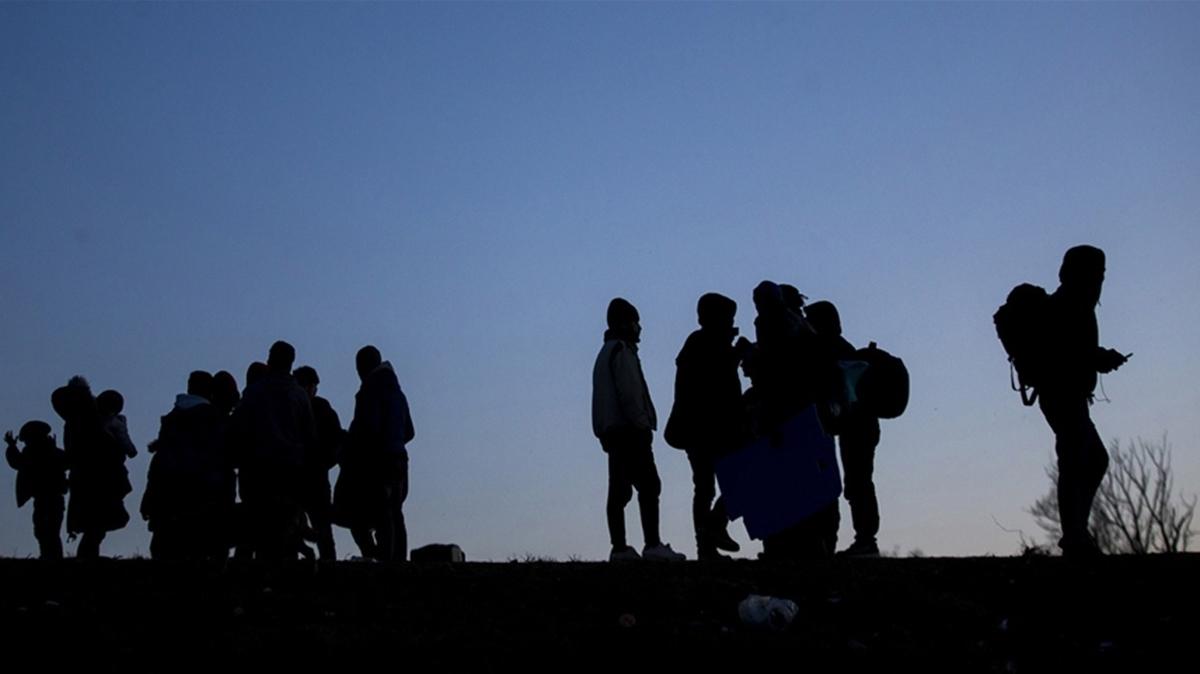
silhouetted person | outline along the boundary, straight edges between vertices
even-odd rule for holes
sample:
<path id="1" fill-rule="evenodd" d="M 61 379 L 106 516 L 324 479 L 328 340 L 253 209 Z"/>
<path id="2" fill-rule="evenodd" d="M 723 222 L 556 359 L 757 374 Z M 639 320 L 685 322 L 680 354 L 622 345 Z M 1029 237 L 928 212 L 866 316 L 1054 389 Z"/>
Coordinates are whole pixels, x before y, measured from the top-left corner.
<path id="1" fill-rule="evenodd" d="M 756 426 L 763 432 L 769 434 L 781 424 L 813 401 L 810 384 L 803 370 L 803 350 L 800 343 L 801 336 L 807 328 L 799 317 L 785 305 L 780 285 L 764 280 L 754 289 L 753 298 L 757 313 L 754 323 L 756 341 L 750 357 L 750 371 L 758 402 Z"/>
<path id="2" fill-rule="evenodd" d="M 789 331 L 795 335 L 807 330 L 811 332 L 811 328 L 806 323 L 805 305 L 807 298 L 796 287 L 789 284 L 779 284 L 780 296 L 788 318 Z"/>
<path id="3" fill-rule="evenodd" d="M 338 415 L 326 399 L 317 395 L 319 377 L 314 367 L 304 366 L 294 370 L 293 376 L 309 397 L 316 426 L 317 440 L 314 450 L 306 459 L 304 482 L 303 504 L 316 540 L 321 560 L 336 561 L 336 551 L 331 527 L 332 509 L 332 497 L 328 473 L 336 465 L 344 434 Z"/>
<path id="4" fill-rule="evenodd" d="M 219 413 L 225 415 L 230 414 L 240 401 L 241 395 L 239 391 L 235 377 L 227 371 L 221 370 L 214 374 L 212 386 L 213 394 L 211 402 Z"/>
<path id="5" fill-rule="evenodd" d="M 716 497 L 716 460 L 742 446 L 749 440 L 742 398 L 741 384 L 737 371 L 741 359 L 732 342 L 739 332 L 734 323 L 737 306 L 733 300 L 717 293 L 707 293 L 698 300 L 697 311 L 700 328 L 689 335 L 676 360 L 675 398 L 665 437 L 670 444 L 686 451 L 691 468 L 694 488 L 692 512 L 698 559 L 723 559 L 718 550 L 737 552 L 741 547 L 727 534 L 728 520 L 722 499 Z"/>
<path id="6" fill-rule="evenodd" d="M 1099 301 L 1105 274 L 1105 255 L 1099 248 L 1084 245 L 1071 248 L 1066 252 L 1059 272 L 1060 286 L 1049 298 L 1048 325 L 1046 331 L 1047 364 L 1038 389 L 1040 407 L 1056 438 L 1055 448 L 1059 473 L 1057 489 L 1063 535 L 1059 545 L 1065 555 L 1084 556 L 1101 554 L 1088 530 L 1088 522 L 1094 498 L 1107 469 L 1109 458 L 1102 441 L 1090 417 L 1089 407 L 1093 400 L 1098 374 L 1112 372 L 1125 363 L 1128 358 L 1115 350 L 1100 347 L 1095 308 Z"/>
<path id="7" fill-rule="evenodd" d="M 150 549 L 152 560 L 198 559 L 224 559 L 228 552 L 227 525 L 231 513 L 227 501 L 228 461 L 224 451 L 221 435 L 221 414 L 209 400 L 213 395 L 213 377 L 204 371 L 194 371 L 188 376 L 187 393 L 177 395 L 173 409 L 162 417 L 158 437 L 149 447 L 152 456 L 145 490 L 141 505 L 141 514 L 152 534 Z"/>
<path id="8" fill-rule="evenodd" d="M 245 377 L 245 389 L 243 389 L 243 393 L 256 383 L 268 376 L 270 370 L 267 364 L 260 361 L 255 361 L 248 366 Z"/>
<path id="9" fill-rule="evenodd" d="M 659 500 L 661 486 L 652 451 L 653 432 L 657 429 L 656 413 L 645 381 L 637 351 L 641 330 L 639 314 L 634 306 L 622 298 L 615 298 L 609 303 L 604 343 L 595 362 L 593 374 L 592 416 L 593 430 L 608 458 L 608 489 L 606 513 L 611 543 L 610 562 L 639 559 L 637 551 L 627 543 L 624 511 L 636 487 L 644 539 L 643 556 L 648 559 L 675 561 L 685 559 L 659 537 Z"/>
<path id="10" fill-rule="evenodd" d="M 779 427 L 811 405 L 816 405 L 819 417 L 827 424 L 840 380 L 840 372 L 830 350 L 824 347 L 804 315 L 804 296 L 792 286 L 782 286 L 764 280 L 754 290 L 756 342 L 746 365 L 753 386 L 747 401 L 753 432 L 775 443 L 782 442 Z M 835 552 L 839 517 L 837 501 L 833 499 L 828 506 L 789 528 L 764 538 L 764 557 L 774 559 L 826 558 Z"/>
<path id="11" fill-rule="evenodd" d="M 220 539 L 222 544 L 218 549 L 218 554 L 223 558 L 228 556 L 229 549 L 241 543 L 242 559 L 251 558 L 253 553 L 246 544 L 246 536 L 238 528 L 244 519 L 238 516 L 235 458 L 229 440 L 229 431 L 232 412 L 240 402 L 241 394 L 235 377 L 229 371 L 221 370 L 213 375 L 211 402 L 217 413 L 220 444 L 219 448 L 221 480 L 221 496 Z"/>
<path id="12" fill-rule="evenodd" d="M 122 500 L 132 489 L 125 466 L 126 449 L 105 430 L 88 383 L 84 378 L 77 376 L 53 392 L 51 399 L 53 407 L 64 421 L 64 448 L 70 473 L 67 530 L 70 535 L 82 535 L 76 551 L 76 557 L 86 559 L 98 558 L 100 546 L 107 533 L 124 527 L 130 518 Z"/>
<path id="13" fill-rule="evenodd" d="M 876 538 L 879 528 L 880 517 L 873 476 L 875 453 L 880 437 L 879 419 L 867 411 L 860 405 L 843 403 L 847 405 L 838 418 L 839 445 L 843 471 L 843 495 L 849 503 L 856 540 L 840 554 L 848 556 L 878 556 L 879 552 Z M 831 302 L 821 301 L 807 306 L 806 313 L 809 322 L 826 348 L 839 360 L 854 360 L 856 350 L 842 335 L 842 327 L 838 311 Z"/>
<path id="14" fill-rule="evenodd" d="M 241 402 L 231 415 L 228 439 L 238 466 L 239 491 L 249 530 L 250 545 L 258 559 L 293 559 L 301 546 L 303 516 L 301 504 L 304 460 L 316 443 L 316 431 L 309 398 L 290 375 L 296 352 L 288 342 L 278 341 L 270 348 L 265 375 L 248 385 Z"/>
<path id="15" fill-rule="evenodd" d="M 407 443 L 416 437 L 407 401 L 391 363 L 385 361 L 376 347 L 367 345 L 356 353 L 356 369 L 362 383 L 355 397 L 354 414 L 345 442 L 335 494 L 335 521 L 340 525 L 349 528 L 363 558 L 385 561 L 406 561 L 408 552 L 407 533 L 403 510 L 409 487 Z"/>
<path id="16" fill-rule="evenodd" d="M 96 398 L 96 405 L 106 432 L 113 437 L 122 450 L 126 458 L 133 458 L 137 455 L 137 451 L 129 435 L 126 418 L 122 413 L 124 405 L 124 398 L 119 392 L 111 389 L 101 392 Z"/>
<path id="17" fill-rule="evenodd" d="M 66 463 L 66 453 L 57 446 L 49 425 L 42 421 L 33 420 L 20 427 L 19 438 L 25 447 L 19 451 L 11 430 L 5 434 L 7 462 L 17 473 L 15 493 L 18 508 L 32 499 L 34 534 L 39 546 L 40 559 L 63 559 L 63 547 L 60 533 L 64 516 L 64 496 L 67 492 Z"/>

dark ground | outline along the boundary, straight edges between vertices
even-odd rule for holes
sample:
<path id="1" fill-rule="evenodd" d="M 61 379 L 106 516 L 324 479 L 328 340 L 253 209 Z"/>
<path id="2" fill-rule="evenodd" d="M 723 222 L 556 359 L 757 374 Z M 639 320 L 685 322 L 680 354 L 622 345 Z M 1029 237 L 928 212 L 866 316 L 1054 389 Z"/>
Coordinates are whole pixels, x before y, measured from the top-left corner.
<path id="1" fill-rule="evenodd" d="M 1146 671 L 1181 660 L 1171 670 L 1191 670 L 1200 636 L 1200 554 L 1144 557 L 1110 557 L 1082 564 L 1059 558 L 876 559 L 787 564 L 744 561 L 725 563 L 498 563 L 421 566 L 341 562 L 331 565 L 163 564 L 140 560 L 44 563 L 34 560 L 0 560 L 0 645 L 10 663 L 49 655 L 57 665 L 93 665 L 97 671 L 236 670 L 267 658 L 281 664 L 266 671 L 314 671 L 326 661 L 340 666 L 330 671 L 405 671 L 422 662 L 459 670 L 639 671 L 656 662 L 673 670 L 760 667 L 790 671 L 1046 671 L 1068 665 L 1067 671 Z M 781 633 L 749 628 L 739 623 L 737 604 L 751 592 L 793 599 L 801 608 L 795 622 Z"/>

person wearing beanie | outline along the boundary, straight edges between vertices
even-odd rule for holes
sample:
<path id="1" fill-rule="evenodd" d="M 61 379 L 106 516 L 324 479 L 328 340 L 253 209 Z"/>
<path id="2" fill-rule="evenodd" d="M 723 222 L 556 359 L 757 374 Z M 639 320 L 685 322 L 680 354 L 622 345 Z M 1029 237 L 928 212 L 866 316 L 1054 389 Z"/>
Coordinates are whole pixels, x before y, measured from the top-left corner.
<path id="1" fill-rule="evenodd" d="M 1050 296 L 1050 325 L 1046 325 L 1048 363 L 1038 390 L 1040 408 L 1054 434 L 1058 471 L 1057 491 L 1062 535 L 1059 545 L 1066 556 L 1095 556 L 1101 552 L 1088 530 L 1088 522 L 1094 498 L 1107 470 L 1109 458 L 1103 443 L 1090 417 L 1090 409 L 1099 374 L 1115 371 L 1129 358 L 1115 350 L 1101 347 L 1095 309 L 1099 302 L 1105 274 L 1105 254 L 1098 248 L 1082 244 L 1065 252 L 1059 275 L 1060 285 Z"/>
<path id="2" fill-rule="evenodd" d="M 683 560 L 684 556 L 662 541 L 659 532 L 659 500 L 661 485 L 652 453 L 652 438 L 658 422 L 642 370 L 637 350 L 641 332 L 640 318 L 635 307 L 622 297 L 610 301 L 607 312 L 608 329 L 593 369 L 592 419 L 594 432 L 608 456 L 608 491 L 606 513 L 612 548 L 609 561 L 626 561 L 640 558 L 668 561 Z M 635 489 L 637 490 L 644 540 L 643 555 L 627 544 L 624 511 Z"/>
<path id="3" fill-rule="evenodd" d="M 723 500 L 716 495 L 716 463 L 719 458 L 739 448 L 749 440 L 740 380 L 737 370 L 741 358 L 732 343 L 739 331 L 734 325 L 737 305 L 732 299 L 716 293 L 707 293 L 698 300 L 697 311 L 700 328 L 689 335 L 676 360 L 675 398 L 664 434 L 667 443 L 686 452 L 691 467 L 694 489 L 692 511 L 698 560 L 727 559 L 717 551 L 737 552 L 741 547 L 728 534 L 728 519 Z"/>
<path id="4" fill-rule="evenodd" d="M 156 560 L 226 559 L 232 541 L 228 531 L 233 506 L 228 493 L 228 462 L 222 444 L 223 415 L 211 402 L 213 391 L 213 376 L 205 370 L 195 370 L 188 375 L 186 393 L 177 394 L 172 409 L 161 418 L 158 435 L 148 448 L 151 459 L 139 512 L 151 531 L 150 556 Z"/>

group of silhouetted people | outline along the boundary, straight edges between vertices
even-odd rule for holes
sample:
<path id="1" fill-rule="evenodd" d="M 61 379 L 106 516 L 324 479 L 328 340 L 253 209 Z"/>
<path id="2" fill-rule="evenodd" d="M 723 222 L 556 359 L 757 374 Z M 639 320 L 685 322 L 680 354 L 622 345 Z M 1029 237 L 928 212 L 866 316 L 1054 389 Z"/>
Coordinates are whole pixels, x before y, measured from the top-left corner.
<path id="1" fill-rule="evenodd" d="M 349 528 L 363 558 L 385 561 L 406 560 L 407 538 L 403 507 L 408 491 L 408 443 L 415 437 L 408 404 L 393 368 L 372 345 L 358 350 L 355 366 L 361 381 L 349 430 L 344 430 L 330 403 L 316 394 L 319 380 L 316 370 L 307 366 L 292 369 L 296 350 L 282 340 L 271 346 L 266 363 L 255 362 L 248 368 L 242 392 L 230 372 L 193 371 L 170 412 L 162 417 L 158 437 L 147 446 L 152 456 L 140 511 L 151 533 L 150 558 L 161 560 L 227 559 L 232 551 L 241 559 L 283 560 L 314 556 L 308 542 L 315 543 L 320 560 L 337 559 L 331 525 Z M 17 505 L 34 500 L 34 528 L 42 559 L 63 557 L 61 535 L 65 495 L 70 495 L 67 517 L 68 535 L 81 537 L 76 557 L 96 558 L 106 533 L 123 528 L 130 519 L 123 500 L 132 490 L 124 460 L 137 455 L 124 421 L 122 396 L 111 390 L 94 397 L 86 380 L 77 376 L 51 394 L 52 406 L 64 421 L 63 448 L 59 449 L 48 423 L 34 420 L 23 425 L 18 435 L 6 433 L 6 459 L 17 472 Z M 329 470 L 341 466 L 336 488 L 330 489 Z"/>
<path id="2" fill-rule="evenodd" d="M 898 360 L 872 345 L 857 349 L 843 337 L 840 315 L 832 302 L 809 303 L 795 287 L 765 281 L 753 290 L 755 343 L 737 335 L 735 301 L 716 293 L 703 294 L 697 305 L 699 329 L 690 334 L 678 356 L 673 408 L 663 433 L 668 444 L 687 452 L 694 485 L 692 512 L 698 559 L 722 559 L 721 551 L 738 552 L 739 546 L 727 533 L 729 517 L 716 489 L 717 466 L 723 457 L 743 450 L 758 437 L 779 443 L 783 425 L 813 405 L 823 433 L 837 437 L 842 469 L 842 494 L 849 503 L 855 538 L 839 556 L 877 556 L 880 516 L 873 476 L 881 417 L 894 418 L 908 405 L 907 372 Z M 1116 371 L 1130 356 L 1100 346 L 1095 312 L 1104 279 L 1105 257 L 1101 249 L 1084 245 L 1067 250 L 1060 271 L 1060 286 L 1053 294 L 1028 284 L 1018 285 L 996 316 L 997 332 L 1019 378 L 1026 405 L 1037 401 L 1054 434 L 1059 476 L 1057 490 L 1063 535 L 1059 545 L 1066 556 L 1092 556 L 1100 553 L 1088 527 L 1094 498 L 1107 470 L 1108 455 L 1089 415 L 1099 374 Z M 610 301 L 604 343 L 593 367 L 592 428 L 608 458 L 607 519 L 611 545 L 610 561 L 684 559 L 660 538 L 658 516 L 661 485 L 651 448 L 658 421 L 637 353 L 642 328 L 636 307 L 621 297 Z M 763 538 L 763 559 L 823 558 L 835 553 L 840 518 L 837 499 L 783 530 Z M 624 513 L 636 489 L 645 543 L 641 553 L 627 543 Z M 742 392 L 739 366 L 752 385 Z"/>
<path id="3" fill-rule="evenodd" d="M 274 343 L 265 362 L 250 365 L 242 392 L 230 373 L 194 371 L 147 450 L 153 455 L 140 510 L 152 533 L 153 559 L 225 559 L 233 549 L 237 557 L 277 560 L 313 555 L 305 541 L 315 543 L 321 560 L 336 559 L 331 525 L 347 527 L 365 559 L 406 560 L 407 538 L 403 509 L 408 492 L 408 444 L 415 436 L 407 402 L 393 368 L 372 345 L 358 350 L 355 366 L 361 382 L 350 427 L 344 431 L 333 407 L 316 393 L 320 379 L 313 367 L 292 368 L 296 350 L 284 341 Z M 764 281 L 753 290 L 755 342 L 738 336 L 735 301 L 718 293 L 703 294 L 697 306 L 699 328 L 688 336 L 677 358 L 674 405 L 664 431 L 667 443 L 686 452 L 694 484 L 692 515 L 699 560 L 718 559 L 740 548 L 728 533 L 729 516 L 716 488 L 719 462 L 757 439 L 779 440 L 785 423 L 813 407 L 823 433 L 839 438 L 843 494 L 849 503 L 855 538 L 843 556 L 877 556 L 880 518 L 873 477 L 881 418 L 897 417 L 908 403 L 908 376 L 899 360 L 871 346 L 857 349 L 842 336 L 841 318 L 832 302 L 809 303 L 795 287 Z M 1108 455 L 1089 415 L 1099 374 L 1117 370 L 1130 356 L 1100 346 L 1095 312 L 1105 275 L 1105 254 L 1093 246 L 1075 246 L 1064 255 L 1056 292 L 1025 283 L 1014 288 L 994 319 L 1026 405 L 1037 402 L 1055 435 L 1063 554 L 1074 557 L 1100 554 L 1087 526 L 1094 498 L 1108 468 Z M 7 461 L 17 471 L 16 494 L 19 507 L 32 499 L 34 530 L 43 559 L 62 558 L 61 529 L 65 510 L 68 535 L 81 537 L 76 557 L 95 558 L 107 533 L 124 527 L 130 518 L 123 501 L 132 490 L 125 462 L 137 454 L 126 427 L 122 395 L 109 389 L 94 397 L 87 381 L 76 376 L 50 396 L 53 408 L 63 421 L 63 448 L 59 448 L 49 424 L 36 419 L 5 435 Z M 651 447 L 658 420 L 637 352 L 642 328 L 636 307 L 617 297 L 608 304 L 605 340 L 593 367 L 592 424 L 608 461 L 607 521 L 613 561 L 685 559 L 660 537 L 659 524 L 660 481 Z M 840 518 L 836 497 L 828 505 L 764 539 L 764 559 L 822 558 L 835 554 Z M 636 489 L 644 541 L 641 553 L 627 543 L 624 512 Z M 338 481 L 331 490 L 329 470 L 340 466 Z M 739 367 L 752 384 L 743 392 Z"/>
<path id="4" fill-rule="evenodd" d="M 843 555 L 877 555 L 878 509 L 872 475 L 880 422 L 865 406 L 854 403 L 838 361 L 855 357 L 856 350 L 842 337 L 839 313 L 829 301 L 805 305 L 806 298 L 793 286 L 764 281 L 754 291 L 756 342 L 739 337 L 735 322 L 737 306 L 731 298 L 715 293 L 704 294 L 697 303 L 699 329 L 690 334 L 677 357 L 674 404 L 664 432 L 667 443 L 686 452 L 692 471 L 694 491 L 692 509 L 698 559 L 722 559 L 720 551 L 737 552 L 740 546 L 727 534 L 728 515 L 716 491 L 717 462 L 755 439 L 779 434 L 782 424 L 807 407 L 816 405 L 826 429 L 840 436 L 847 498 L 850 502 L 856 540 Z M 684 557 L 661 540 L 658 529 L 658 503 L 661 487 L 650 444 L 658 422 L 638 357 L 641 326 L 637 308 L 621 297 L 609 303 L 604 343 L 593 368 L 592 428 L 607 455 L 609 482 L 606 511 L 611 543 L 610 560 L 678 560 Z M 815 558 L 835 554 L 839 517 L 836 499 L 815 514 L 764 540 L 764 559 Z M 626 541 L 624 510 L 636 488 L 645 542 L 641 555 Z M 752 385 L 743 393 L 738 368 L 742 369 Z"/>
<path id="5" fill-rule="evenodd" d="M 124 402 L 119 392 L 108 390 L 94 397 L 87 380 L 74 376 L 66 385 L 55 390 L 51 397 L 52 406 L 64 421 L 63 448 L 59 448 L 49 424 L 36 420 L 25 423 L 15 437 L 11 431 L 5 434 L 7 462 L 17 471 L 17 500 L 19 506 L 32 499 L 34 530 L 42 559 L 63 558 L 63 547 L 60 533 L 65 511 L 68 535 L 81 538 L 75 556 L 85 558 L 98 558 L 101 544 L 108 532 L 123 528 L 130 518 L 123 501 L 132 490 L 125 461 L 137 454 L 130 440 L 122 410 Z M 69 507 L 64 507 L 67 492 L 71 495 Z M 18 438 L 24 447 L 17 449 Z"/>

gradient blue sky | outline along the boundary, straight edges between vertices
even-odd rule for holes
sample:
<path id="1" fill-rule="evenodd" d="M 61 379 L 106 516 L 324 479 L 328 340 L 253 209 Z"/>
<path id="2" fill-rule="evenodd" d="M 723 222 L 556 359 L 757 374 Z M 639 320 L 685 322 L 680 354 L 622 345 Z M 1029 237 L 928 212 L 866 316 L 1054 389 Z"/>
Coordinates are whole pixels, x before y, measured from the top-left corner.
<path id="1" fill-rule="evenodd" d="M 1038 533 L 1024 509 L 1045 490 L 1053 440 L 1042 418 L 1014 395 L 990 315 L 1018 281 L 1053 285 L 1063 250 L 1086 241 L 1109 251 L 1108 280 L 1100 313 L 1102 342 L 1136 354 L 1127 367 L 1103 381 L 1112 402 L 1093 408 L 1103 437 L 1171 436 L 1180 490 L 1194 494 L 1200 485 L 1200 367 L 1197 362 L 1200 218 L 1200 4 L 5 4 L 0 4 L 0 292 L 0 426 L 14 429 L 32 417 L 54 422 L 48 394 L 76 372 L 125 394 L 132 437 L 143 450 L 193 368 L 243 370 L 282 337 L 322 374 L 321 390 L 348 423 L 355 389 L 354 352 L 372 342 L 395 364 L 416 423 L 408 517 L 411 543 L 458 542 L 473 560 L 537 556 L 602 558 L 609 550 L 604 522 L 605 459 L 590 431 L 590 376 L 609 298 L 624 295 L 642 310 L 644 370 L 662 418 L 670 411 L 675 354 L 694 325 L 696 297 L 717 290 L 740 301 L 739 324 L 752 335 L 752 286 L 769 277 L 840 305 L 848 339 L 877 342 L 906 359 L 914 380 L 908 414 L 885 424 L 875 472 L 883 514 L 880 546 L 943 555 L 1011 554 L 1019 541 L 994 523 Z M 665 538 L 691 556 L 690 475 L 684 455 L 656 439 Z M 10 471 L 0 481 L 0 555 L 36 554 L 29 511 L 15 509 Z M 110 554 L 146 553 L 149 535 L 137 518 L 104 545 Z M 129 464 L 136 490 L 126 503 L 136 513 L 148 462 L 144 452 Z M 627 514 L 635 544 L 641 537 L 633 506 Z M 356 552 L 339 531 L 340 553 Z"/>

